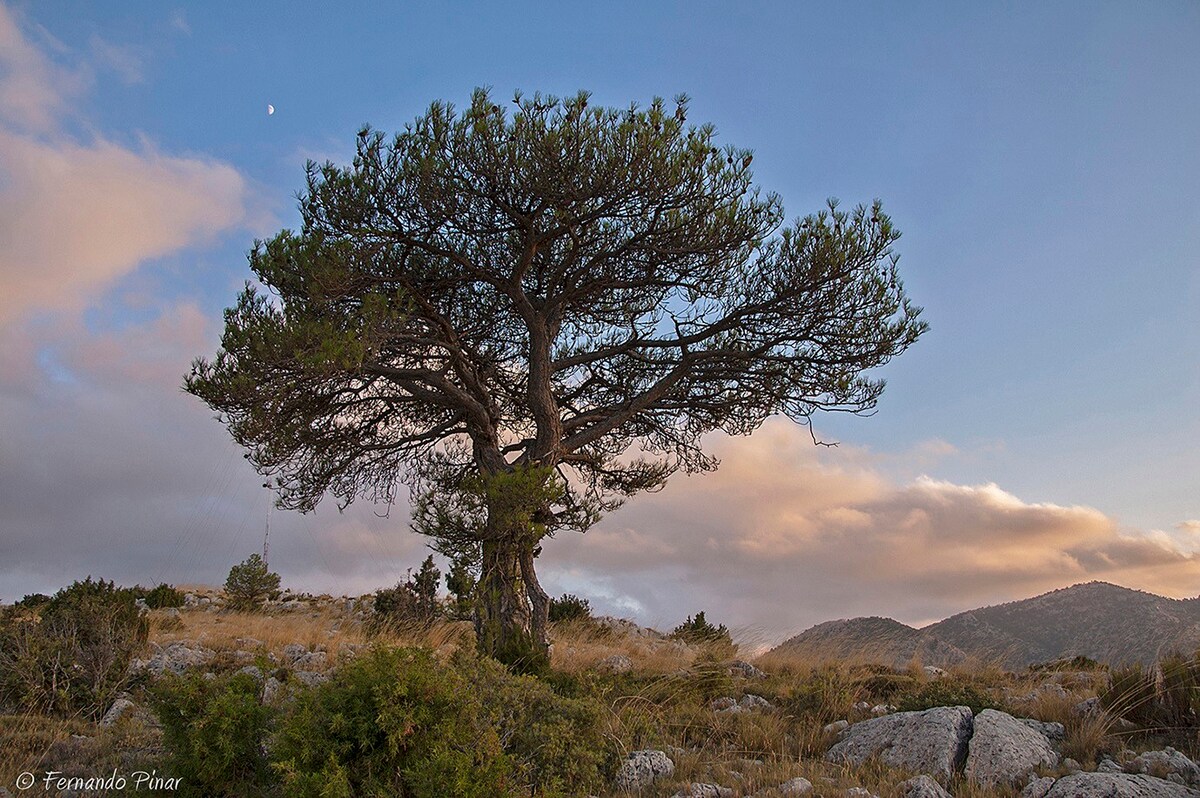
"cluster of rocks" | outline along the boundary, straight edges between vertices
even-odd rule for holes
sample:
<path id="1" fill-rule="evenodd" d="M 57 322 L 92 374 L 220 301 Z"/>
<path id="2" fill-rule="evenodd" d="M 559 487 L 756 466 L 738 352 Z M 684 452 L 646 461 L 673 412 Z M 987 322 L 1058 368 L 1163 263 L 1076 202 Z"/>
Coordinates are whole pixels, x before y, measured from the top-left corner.
<path id="1" fill-rule="evenodd" d="M 944 784 L 961 771 L 969 781 L 985 786 L 1025 787 L 1021 798 L 1200 798 L 1200 768 L 1174 749 L 1141 755 L 1124 767 L 1112 760 L 1103 760 L 1095 772 L 1083 772 L 1075 761 L 1061 758 L 1056 746 L 1063 738 L 1063 725 L 1019 718 L 990 708 L 975 715 L 968 707 L 958 706 L 890 714 L 845 726 L 838 732 L 841 739 L 829 748 L 825 758 L 831 762 L 859 765 L 871 759 L 930 777 L 923 784 L 913 784 L 905 798 L 945 798 Z M 1061 778 L 1038 777 L 1037 772 L 1061 767 L 1075 772 Z"/>

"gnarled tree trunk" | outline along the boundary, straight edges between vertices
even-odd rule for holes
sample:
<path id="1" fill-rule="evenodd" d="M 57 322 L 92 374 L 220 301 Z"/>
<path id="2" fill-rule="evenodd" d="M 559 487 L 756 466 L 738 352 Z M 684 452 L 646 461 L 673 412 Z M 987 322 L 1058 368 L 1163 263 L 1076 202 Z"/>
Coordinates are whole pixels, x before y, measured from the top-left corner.
<path id="1" fill-rule="evenodd" d="M 482 567 L 477 589 L 475 628 L 479 649 L 518 671 L 531 672 L 540 670 L 549 662 L 546 635 L 549 599 L 537 580 L 533 565 L 535 553 L 533 537 L 528 530 L 515 530 L 498 538 L 482 542 Z"/>

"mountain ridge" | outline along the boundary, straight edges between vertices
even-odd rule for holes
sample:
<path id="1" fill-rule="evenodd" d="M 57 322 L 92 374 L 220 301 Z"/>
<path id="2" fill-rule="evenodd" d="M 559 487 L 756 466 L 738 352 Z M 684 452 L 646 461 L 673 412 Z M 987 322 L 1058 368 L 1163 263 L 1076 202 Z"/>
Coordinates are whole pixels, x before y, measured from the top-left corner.
<path id="1" fill-rule="evenodd" d="M 948 667 L 969 658 L 994 662 L 1012 670 L 1059 659 L 1083 656 L 1113 665 L 1150 664 L 1169 652 L 1191 654 L 1200 649 L 1200 598 L 1176 599 L 1096 580 L 1049 591 L 1032 597 L 964 611 L 919 628 L 878 616 L 827 621 L 810 628 L 776 646 L 767 655 L 818 661 L 859 660 L 904 667 L 911 663 Z"/>

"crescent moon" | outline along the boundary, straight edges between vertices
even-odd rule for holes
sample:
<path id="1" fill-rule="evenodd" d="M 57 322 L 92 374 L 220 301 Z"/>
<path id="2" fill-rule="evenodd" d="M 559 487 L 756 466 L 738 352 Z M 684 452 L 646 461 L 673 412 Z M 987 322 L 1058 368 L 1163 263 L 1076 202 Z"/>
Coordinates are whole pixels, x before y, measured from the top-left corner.
<path id="1" fill-rule="evenodd" d="M 275 113 L 275 109 L 273 105 L 269 104 L 268 103 L 267 110 L 268 115 L 272 115 Z"/>

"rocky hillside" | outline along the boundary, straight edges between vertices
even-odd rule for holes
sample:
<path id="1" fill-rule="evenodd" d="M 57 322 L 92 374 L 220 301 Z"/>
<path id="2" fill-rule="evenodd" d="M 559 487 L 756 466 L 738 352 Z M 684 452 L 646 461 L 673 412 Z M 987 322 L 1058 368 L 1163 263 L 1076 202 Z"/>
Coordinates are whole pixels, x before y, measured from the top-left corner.
<path id="1" fill-rule="evenodd" d="M 846 620 L 829 621 L 818 625 L 786 641 L 771 652 L 769 656 L 777 655 L 789 659 L 817 664 L 855 662 L 878 664 L 901 669 L 914 660 L 926 665 L 948 667 L 966 660 L 965 652 L 932 635 L 889 618 L 866 617 Z"/>
<path id="2" fill-rule="evenodd" d="M 1148 664 L 1171 652 L 1193 653 L 1200 649 L 1200 599 L 1177 600 L 1101 582 L 1092 582 L 1050 592 L 1033 598 L 964 612 L 919 630 L 887 618 L 862 618 L 822 623 L 780 644 L 771 654 L 808 660 L 823 657 L 864 660 L 896 666 L 916 660 L 926 665 L 953 665 L 968 656 L 1014 668 L 1081 655 L 1114 665 L 1133 663 Z"/>

